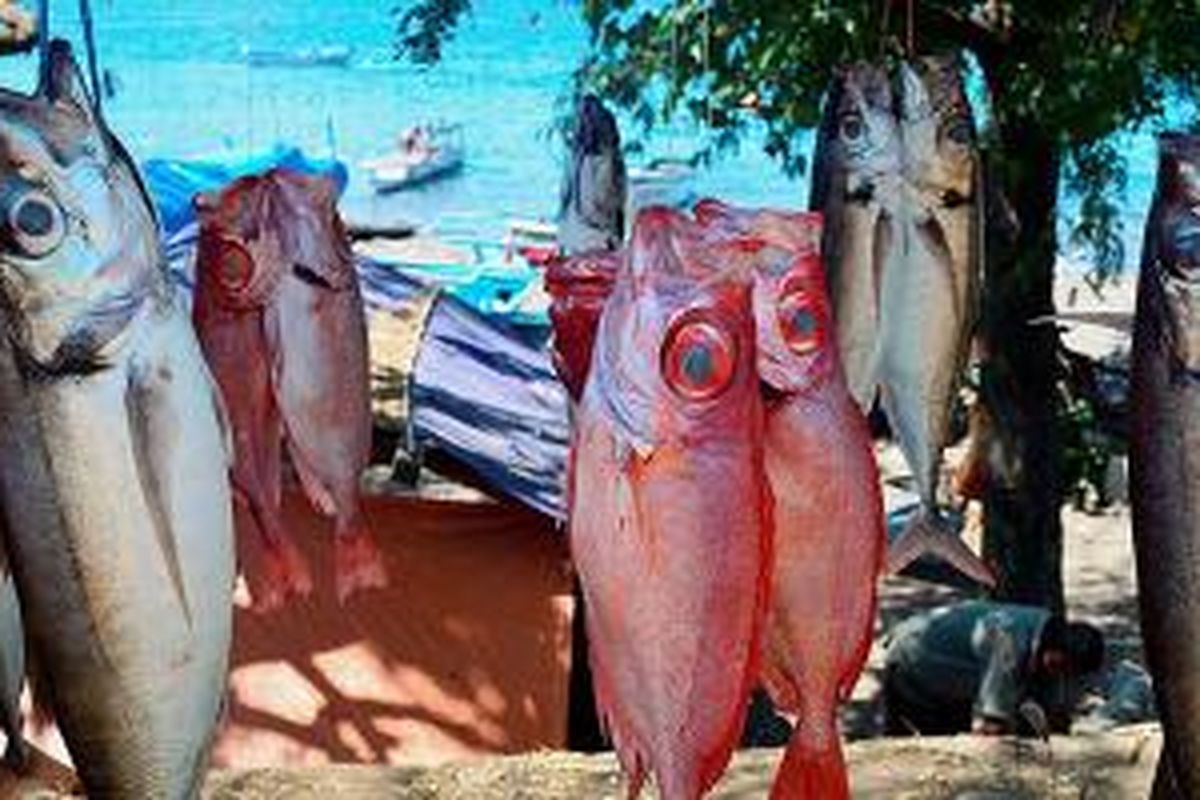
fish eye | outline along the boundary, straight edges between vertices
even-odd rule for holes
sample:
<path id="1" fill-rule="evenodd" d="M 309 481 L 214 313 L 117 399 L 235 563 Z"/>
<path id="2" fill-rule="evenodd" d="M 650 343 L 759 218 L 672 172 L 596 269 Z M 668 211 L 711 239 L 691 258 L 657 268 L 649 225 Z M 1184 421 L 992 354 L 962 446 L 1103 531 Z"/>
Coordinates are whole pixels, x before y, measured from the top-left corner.
<path id="1" fill-rule="evenodd" d="M 950 125 L 945 134 L 946 138 L 955 143 L 963 146 L 967 146 L 971 144 L 973 137 L 972 128 L 966 119 L 958 119 Z"/>
<path id="2" fill-rule="evenodd" d="M 864 124 L 862 116 L 857 113 L 848 113 L 843 115 L 840 121 L 840 128 L 841 134 L 847 141 L 856 141 L 861 138 L 864 132 Z"/>
<path id="3" fill-rule="evenodd" d="M 252 257 L 244 246 L 238 242 L 224 238 L 220 238 L 214 243 L 217 249 L 216 256 L 214 260 L 216 277 L 221 284 L 230 289 L 243 289 L 250 283 L 254 273 L 254 263 Z"/>
<path id="4" fill-rule="evenodd" d="M 661 368 L 666 382 L 673 392 L 686 400 L 699 401 L 710 400 L 722 394 L 732 383 L 736 367 L 738 349 L 734 337 L 720 325 L 701 316 L 687 315 L 672 326 L 664 342 L 661 357 Z"/>
<path id="5" fill-rule="evenodd" d="M 825 343 L 826 332 L 825 317 L 820 299 L 816 294 L 799 282 L 790 282 L 784 289 L 778 305 L 777 315 L 780 332 L 785 343 L 792 352 L 798 355 L 808 355 L 820 349 Z"/>
<path id="6" fill-rule="evenodd" d="M 63 214 L 57 203 L 44 191 L 37 189 L 30 189 L 21 194 L 9 205 L 5 222 L 10 239 L 23 254 L 32 257 L 44 256 L 56 249 L 65 237 L 66 227 Z"/>

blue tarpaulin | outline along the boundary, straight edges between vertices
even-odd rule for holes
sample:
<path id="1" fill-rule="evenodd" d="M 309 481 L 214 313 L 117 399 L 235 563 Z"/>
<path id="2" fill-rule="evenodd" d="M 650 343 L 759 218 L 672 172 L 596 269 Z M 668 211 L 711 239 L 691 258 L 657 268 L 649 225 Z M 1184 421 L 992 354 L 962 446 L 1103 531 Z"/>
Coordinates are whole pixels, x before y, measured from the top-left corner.
<path id="1" fill-rule="evenodd" d="M 149 190 L 157 206 L 166 239 L 170 241 L 196 220 L 192 200 L 197 193 L 220 188 L 239 177 L 265 172 L 274 167 L 284 167 L 309 174 L 330 174 L 338 184 L 339 193 L 345 190 L 349 177 L 347 167 L 340 161 L 308 158 L 299 148 L 280 145 L 268 152 L 242 158 L 178 159 L 151 159 L 143 163 L 142 170 Z"/>
<path id="2" fill-rule="evenodd" d="M 428 317 L 411 382 L 411 425 L 417 444 L 442 450 L 473 469 L 496 490 L 552 517 L 565 518 L 565 481 L 569 442 L 568 397 L 554 370 L 547 348 L 528 339 L 528 334 L 497 319 L 486 317 L 451 295 L 441 293 Z M 368 307 L 397 311 L 428 288 L 419 281 L 388 266 L 364 260 L 359 264 L 364 294 Z"/>

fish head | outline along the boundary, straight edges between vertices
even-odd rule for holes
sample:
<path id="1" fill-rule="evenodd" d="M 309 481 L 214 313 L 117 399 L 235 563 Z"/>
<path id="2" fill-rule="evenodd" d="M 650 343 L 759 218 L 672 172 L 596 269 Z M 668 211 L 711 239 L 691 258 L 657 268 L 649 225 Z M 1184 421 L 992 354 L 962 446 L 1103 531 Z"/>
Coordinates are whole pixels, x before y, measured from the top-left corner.
<path id="1" fill-rule="evenodd" d="M 58 41 L 52 43 L 42 83 L 33 96 L 0 90 L 0 309 L 8 334 L 27 366 L 48 374 L 90 372 L 100 368 L 147 297 L 167 295 L 156 221 L 147 193 L 129 155 L 97 116 L 68 44 Z"/>
<path id="2" fill-rule="evenodd" d="M 845 175 L 846 202 L 862 205 L 884 203 L 893 189 L 894 176 L 898 173 L 901 152 L 898 126 L 894 114 L 893 90 L 886 69 L 878 65 L 859 63 L 840 70 L 834 79 L 821 134 L 830 149 L 829 157 Z"/>
<path id="3" fill-rule="evenodd" d="M 285 274 L 293 274 L 313 285 L 340 290 L 348 285 L 353 267 L 353 255 L 336 209 L 337 187 L 331 176 L 311 176 L 284 169 L 274 169 L 264 174 L 241 177 L 221 190 L 197 195 L 194 201 L 201 228 L 197 259 L 197 278 L 220 305 L 234 309 L 258 308 L 265 304 Z"/>
<path id="4" fill-rule="evenodd" d="M 568 169 L 564 178 L 560 209 L 560 243 L 567 252 L 576 253 L 599 249 L 610 250 L 619 246 L 624 236 L 627 176 L 621 149 L 620 135 L 615 116 L 594 96 L 588 93 L 580 101 L 574 126 L 568 140 L 570 151 Z"/>
<path id="5" fill-rule="evenodd" d="M 1168 335 L 1176 358 L 1191 374 L 1200 374 L 1200 137 L 1168 134 L 1160 138 L 1159 209 L 1152 234 L 1157 244 L 1157 276 L 1162 284 Z"/>
<path id="6" fill-rule="evenodd" d="M 976 132 L 972 113 L 961 76 L 961 62 L 956 56 L 933 56 L 900 64 L 899 71 L 900 113 L 905 156 L 903 172 L 907 183 L 918 195 L 917 206 L 930 210 L 942 208 L 949 209 L 966 206 L 974 194 L 977 171 Z"/>
<path id="7" fill-rule="evenodd" d="M 754 271 L 753 305 L 756 328 L 757 365 L 760 378 L 773 391 L 787 395 L 811 391 L 829 379 L 837 363 L 832 313 L 820 251 L 823 229 L 822 214 L 814 212 L 793 213 L 771 210 L 735 209 L 714 200 L 701 200 L 696 207 L 696 218 L 713 230 L 720 229 L 751 237 L 760 244 Z"/>
<path id="8" fill-rule="evenodd" d="M 742 239 L 713 242 L 699 225 L 674 209 L 653 206 L 638 213 L 632 243 L 600 320 L 587 391 L 595 391 L 620 440 L 644 458 L 670 444 L 677 453 L 696 443 L 738 435 L 755 426 L 757 387 L 751 289 L 752 242 Z"/>

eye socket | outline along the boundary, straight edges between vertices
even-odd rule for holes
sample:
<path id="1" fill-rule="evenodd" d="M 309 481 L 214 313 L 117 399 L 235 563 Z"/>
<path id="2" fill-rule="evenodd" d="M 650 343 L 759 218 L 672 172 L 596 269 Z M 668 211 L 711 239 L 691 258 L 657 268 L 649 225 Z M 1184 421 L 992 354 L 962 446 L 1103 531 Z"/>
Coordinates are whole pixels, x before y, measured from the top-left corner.
<path id="1" fill-rule="evenodd" d="M 949 126 L 945 133 L 946 138 L 957 144 L 966 146 L 971 144 L 973 137 L 971 126 L 965 119 L 958 119 Z"/>
<path id="2" fill-rule="evenodd" d="M 820 349 L 825 343 L 826 331 L 825 318 L 820 300 L 813 292 L 802 285 L 794 284 L 785 287 L 779 303 L 777 313 L 781 335 L 790 350 L 798 355 L 808 355 Z"/>
<path id="3" fill-rule="evenodd" d="M 678 395 L 686 400 L 700 401 L 713 399 L 725 391 L 733 381 L 738 355 L 737 343 L 732 335 L 717 323 L 696 315 L 689 315 L 682 318 L 672 326 L 664 342 L 661 357 L 661 368 L 668 386 Z"/>
<path id="4" fill-rule="evenodd" d="M 216 277 L 221 284 L 230 289 L 242 289 L 251 283 L 254 272 L 254 261 L 244 246 L 237 242 L 222 238 L 216 241 L 217 254 L 214 260 Z"/>
<path id="5" fill-rule="evenodd" d="M 41 257 L 55 250 L 65 237 L 65 224 L 63 212 L 51 196 L 38 189 L 31 189 L 19 194 L 8 207 L 5 225 L 10 239 L 23 254 L 33 257 Z"/>
<path id="6" fill-rule="evenodd" d="M 864 132 L 864 124 L 862 116 L 857 113 L 847 113 L 842 116 L 840 122 L 840 129 L 842 137 L 849 141 L 856 141 L 861 138 Z"/>

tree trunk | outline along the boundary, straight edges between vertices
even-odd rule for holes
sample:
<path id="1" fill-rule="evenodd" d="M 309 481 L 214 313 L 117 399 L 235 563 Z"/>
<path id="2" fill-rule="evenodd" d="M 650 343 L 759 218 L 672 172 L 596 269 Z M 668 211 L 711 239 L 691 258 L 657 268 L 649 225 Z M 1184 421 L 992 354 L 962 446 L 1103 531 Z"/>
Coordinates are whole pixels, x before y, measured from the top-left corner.
<path id="1" fill-rule="evenodd" d="M 982 391 L 984 403 L 996 427 L 985 497 L 984 555 L 998 574 L 997 599 L 1037 605 L 1057 611 L 1063 610 L 1061 492 L 1061 443 L 1058 384 L 1057 331 L 1052 325 L 1031 326 L 1030 319 L 1053 313 L 1053 282 L 1057 249 L 1056 226 L 1060 160 L 1056 139 L 1029 118 L 1000 122 L 1001 151 L 988 161 L 990 193 L 981 341 L 983 354 Z M 998 192 L 1011 206 L 1008 212 L 996 198 Z M 1016 228 L 1004 222 L 1015 215 Z"/>

